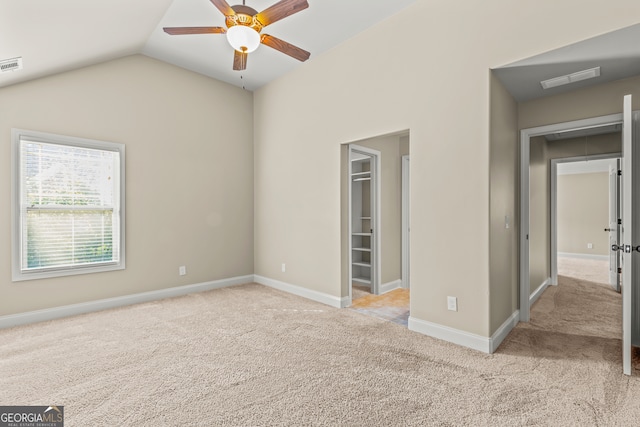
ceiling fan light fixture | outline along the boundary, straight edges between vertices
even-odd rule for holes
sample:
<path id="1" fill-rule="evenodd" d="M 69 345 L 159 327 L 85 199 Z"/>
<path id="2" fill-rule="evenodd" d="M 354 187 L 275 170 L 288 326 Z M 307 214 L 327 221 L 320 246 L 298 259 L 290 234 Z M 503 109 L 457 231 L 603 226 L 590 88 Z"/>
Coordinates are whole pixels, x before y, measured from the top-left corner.
<path id="1" fill-rule="evenodd" d="M 245 53 L 250 53 L 256 50 L 260 43 L 260 35 L 256 30 L 249 26 L 243 25 L 236 25 L 231 27 L 227 31 L 227 39 L 231 46 L 237 51 Z"/>

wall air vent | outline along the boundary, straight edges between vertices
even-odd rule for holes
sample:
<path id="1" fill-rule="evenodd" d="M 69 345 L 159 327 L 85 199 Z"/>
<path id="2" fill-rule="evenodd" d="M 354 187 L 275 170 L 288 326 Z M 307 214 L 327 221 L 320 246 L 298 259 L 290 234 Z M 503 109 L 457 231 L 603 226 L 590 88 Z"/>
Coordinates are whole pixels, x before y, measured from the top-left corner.
<path id="1" fill-rule="evenodd" d="M 4 60 L 0 60 L 0 73 L 10 72 L 22 69 L 22 57 L 15 57 L 17 58 L 13 58 Z"/>
<path id="2" fill-rule="evenodd" d="M 548 89 L 576 82 L 593 78 L 600 76 L 600 67 L 597 67 L 589 69 L 580 71 L 570 74 L 553 78 L 547 80 L 541 81 L 542 89 Z"/>

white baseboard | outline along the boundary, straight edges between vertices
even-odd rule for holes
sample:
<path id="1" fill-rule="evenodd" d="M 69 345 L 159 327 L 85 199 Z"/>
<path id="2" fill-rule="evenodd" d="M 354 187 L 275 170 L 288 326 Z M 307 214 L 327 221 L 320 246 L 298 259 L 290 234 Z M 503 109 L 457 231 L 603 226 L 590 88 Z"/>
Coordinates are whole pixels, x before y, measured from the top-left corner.
<path id="1" fill-rule="evenodd" d="M 321 292 L 315 291 L 295 285 L 283 282 L 258 275 L 254 275 L 254 281 L 257 283 L 283 291 L 334 307 L 339 308 L 347 307 L 350 303 L 350 297 L 338 297 Z"/>
<path id="2" fill-rule="evenodd" d="M 517 309 L 500 327 L 491 337 L 486 337 L 453 328 L 411 317 L 409 317 L 408 324 L 408 329 L 425 335 L 466 347 L 486 353 L 493 353 L 499 346 L 509 333 L 517 324 L 519 320 L 519 312 Z"/>
<path id="3" fill-rule="evenodd" d="M 397 280 L 386 283 L 380 285 L 380 294 L 383 294 L 402 287 L 402 281 L 401 279 L 397 279 Z"/>
<path id="4" fill-rule="evenodd" d="M 490 338 L 490 353 L 494 353 L 498 348 L 502 342 L 508 335 L 514 327 L 518 324 L 520 315 L 519 310 L 516 310 L 496 331 Z"/>
<path id="5" fill-rule="evenodd" d="M 247 275 L 225 279 L 146 292 L 63 306 L 9 315 L 0 316 L 0 329 L 76 315 L 124 306 L 152 301 L 199 292 L 253 282 L 255 276 L 251 275 Z"/>
<path id="6" fill-rule="evenodd" d="M 551 283 L 551 278 L 548 278 L 530 295 L 529 300 L 529 306 L 531 307 L 537 300 Z"/>
<path id="7" fill-rule="evenodd" d="M 569 253 L 559 252 L 556 254 L 560 257 L 568 258 L 589 259 L 596 260 L 607 261 L 610 259 L 609 255 L 584 254 L 582 253 Z"/>
<path id="8" fill-rule="evenodd" d="M 410 316 L 408 320 L 408 326 L 409 330 L 415 331 L 431 337 L 437 338 L 446 341 L 486 353 L 489 353 L 491 349 L 490 338 L 434 323 L 415 318 Z"/>

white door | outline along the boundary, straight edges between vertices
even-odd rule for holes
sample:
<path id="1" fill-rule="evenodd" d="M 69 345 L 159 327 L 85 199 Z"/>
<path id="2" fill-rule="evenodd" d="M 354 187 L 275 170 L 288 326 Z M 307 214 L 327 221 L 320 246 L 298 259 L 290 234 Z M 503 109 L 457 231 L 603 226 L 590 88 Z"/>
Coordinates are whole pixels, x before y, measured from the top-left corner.
<path id="1" fill-rule="evenodd" d="M 618 171 L 620 167 L 620 161 L 616 160 L 609 166 L 609 221 L 607 230 L 609 234 L 609 247 L 617 246 L 619 241 L 619 228 L 618 224 L 619 212 L 619 178 Z M 620 265 L 620 255 L 618 251 L 610 251 L 610 274 L 609 278 L 610 284 L 617 292 L 620 292 L 620 275 L 618 272 Z"/>
<path id="2" fill-rule="evenodd" d="M 633 215 L 632 198 L 633 170 L 632 165 L 634 144 L 632 132 L 633 128 L 632 95 L 624 96 L 623 117 L 622 184 L 622 263 L 623 267 L 622 278 L 622 292 L 623 318 L 622 331 L 623 373 L 631 376 L 631 340 L 633 276 L 632 261 L 635 253 L 634 248 L 632 222 Z"/>

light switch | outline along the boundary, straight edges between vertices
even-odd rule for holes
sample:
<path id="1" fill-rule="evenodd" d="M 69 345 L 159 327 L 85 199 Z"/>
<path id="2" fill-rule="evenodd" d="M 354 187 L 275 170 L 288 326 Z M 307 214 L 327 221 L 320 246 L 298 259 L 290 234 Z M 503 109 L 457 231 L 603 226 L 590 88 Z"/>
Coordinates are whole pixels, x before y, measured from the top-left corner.
<path id="1" fill-rule="evenodd" d="M 448 310 L 453 311 L 457 311 L 457 298 L 452 296 L 448 296 L 447 298 L 447 302 Z"/>

